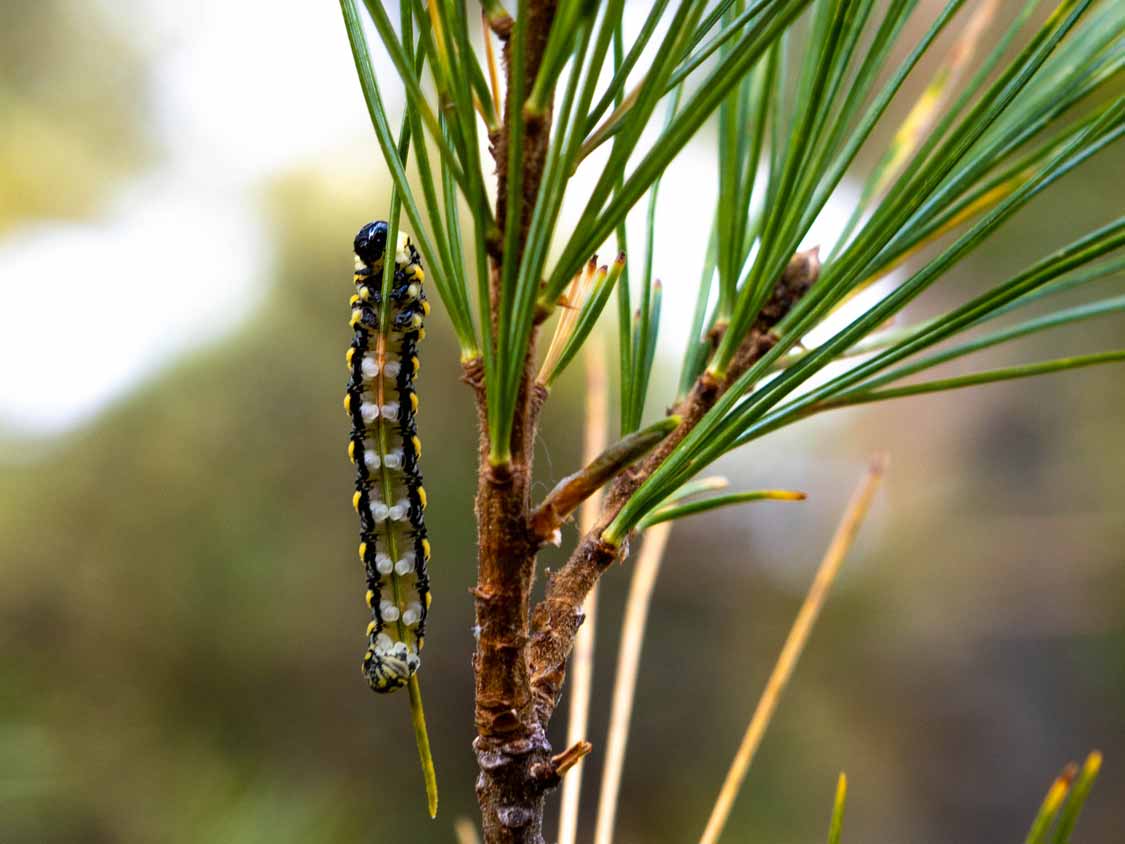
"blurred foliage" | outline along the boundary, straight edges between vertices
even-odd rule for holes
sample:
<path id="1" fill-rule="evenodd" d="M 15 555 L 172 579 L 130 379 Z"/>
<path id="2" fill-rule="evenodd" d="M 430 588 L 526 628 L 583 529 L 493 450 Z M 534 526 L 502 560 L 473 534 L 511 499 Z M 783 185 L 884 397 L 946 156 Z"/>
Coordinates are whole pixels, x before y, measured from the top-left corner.
<path id="1" fill-rule="evenodd" d="M 122 177 L 136 170 L 148 155 L 150 141 L 145 132 L 147 121 L 144 76 L 146 57 L 136 41 L 119 28 L 121 21 L 110 21 L 98 4 L 78 4 L 64 0 L 6 3 L 0 33 L 0 115 L 4 129 L 0 134 L 0 234 L 20 219 L 74 217 L 88 213 Z"/>
<path id="2" fill-rule="evenodd" d="M 0 693 L 0 841 L 452 841 L 451 819 L 474 812 L 470 654 L 475 434 L 469 393 L 457 383 L 457 347 L 438 313 L 423 352 L 421 428 L 435 550 L 435 607 L 423 680 L 444 797 L 439 821 L 426 826 L 405 698 L 374 699 L 358 675 L 365 616 L 354 546 L 343 395 L 347 308 L 335 281 L 350 273 L 346 240 L 375 188 L 305 175 L 286 179 L 270 194 L 277 253 L 247 326 L 232 343 L 194 355 L 84 430 L 39 445 L 40 459 L 6 467 L 1 479 L 0 645 L 6 668 Z M 882 529 L 863 539 L 772 729 L 725 840 L 815 841 L 824 818 L 800 809 L 828 801 L 835 769 L 847 766 L 855 787 L 847 837 L 910 829 L 912 841 L 989 841 L 996 832 L 1020 830 L 1045 773 L 1092 743 L 1121 759 L 1119 711 L 1125 698 L 1121 524 L 1099 513 L 1098 497 L 1085 501 L 1085 517 L 1062 506 L 1085 476 L 1060 472 L 1072 458 L 1090 463 L 1119 436 L 1106 414 L 1121 398 L 1096 394 L 1097 377 L 1080 373 L 1046 385 L 1073 407 L 1036 408 L 1007 386 L 958 416 L 938 399 L 858 413 L 826 440 L 802 434 L 803 459 L 755 449 L 753 478 L 782 478 L 812 491 L 812 500 L 719 522 L 700 516 L 674 531 L 644 659 L 621 814 L 621 841 L 683 841 L 704 819 L 721 776 L 863 453 L 878 444 L 901 456 L 889 475 Z M 557 390 L 540 457 L 544 477 L 561 478 L 577 460 L 573 382 Z M 625 577 L 608 578 L 591 737 L 600 745 Z M 1095 793 L 1077 840 L 1104 841 L 1120 816 Z M 1060 600 L 1091 618 L 1089 630 L 1069 632 Z M 927 401 L 931 426 L 911 426 Z M 1051 613 L 1060 628 L 1020 613 Z M 1104 794 L 1123 782 L 1110 768 Z M 674 682 L 661 665 L 680 662 Z M 780 581 L 769 566 L 791 567 Z"/>
<path id="3" fill-rule="evenodd" d="M 427 822 L 405 698 L 375 699 L 359 674 L 365 622 L 343 409 L 351 235 L 387 191 L 325 159 L 324 170 L 279 177 L 265 197 L 276 257 L 251 283 L 260 294 L 240 333 L 220 346 L 194 352 L 84 428 L 50 439 L 18 441 L 21 460 L 0 470 L 0 837 L 5 844 L 71 842 L 452 842 L 454 818 L 474 814 L 470 675 L 476 427 L 468 390 L 458 383 L 457 346 L 438 308 L 422 354 L 420 416 L 434 550 L 435 601 L 422 681 L 443 794 L 439 820 Z M 764 745 L 723 841 L 819 842 L 838 770 L 847 769 L 851 788 L 843 841 L 1019 841 L 1051 771 L 1096 745 L 1108 760 L 1073 840 L 1114 842 L 1125 823 L 1125 732 L 1125 537 L 1120 372 L 1108 369 L 848 411 L 783 432 L 718 466 L 740 486 L 783 485 L 810 491 L 810 501 L 700 516 L 674 529 L 642 663 L 619 825 L 620 842 L 683 842 L 698 834 L 741 732 L 859 467 L 877 447 L 895 456 L 881 501 L 844 572 Z M 79 212 L 145 161 L 137 45 L 97 23 L 96 8 L 58 1 L 8 8 L 0 39 L 3 96 L 34 104 L 39 121 L 74 144 L 59 153 L 19 122 L 1 140 L 0 230 L 18 219 Z M 965 291 L 1025 263 L 1028 242 L 1041 254 L 1120 206 L 1120 150 L 1051 190 L 918 309 L 938 311 Z M 578 368 L 553 390 L 539 460 L 539 496 L 575 467 L 580 446 Z M 615 570 L 605 579 L 589 765 L 599 764 L 626 576 Z M 1033 340 L 1062 355 L 1121 334 L 1121 321 L 1086 324 Z M 595 767 L 586 776 L 586 822 L 591 821 L 598 781 Z M 88 72 L 109 54 L 120 74 Z M 996 366 L 1015 361 L 1018 352 L 988 352 Z"/>

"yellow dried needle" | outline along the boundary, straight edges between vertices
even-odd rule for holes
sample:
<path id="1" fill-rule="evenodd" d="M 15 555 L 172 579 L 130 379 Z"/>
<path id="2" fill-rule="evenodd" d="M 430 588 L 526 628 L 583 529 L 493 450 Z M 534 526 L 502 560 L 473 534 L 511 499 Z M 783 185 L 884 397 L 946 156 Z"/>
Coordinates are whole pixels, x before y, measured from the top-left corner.
<path id="1" fill-rule="evenodd" d="M 498 68 L 492 40 L 491 29 L 487 15 L 482 8 L 482 36 L 484 40 L 486 59 L 488 67 L 490 84 L 493 100 L 494 110 L 497 115 L 502 114 L 502 107 L 500 93 Z"/>
<path id="2" fill-rule="evenodd" d="M 886 457 L 873 458 L 867 473 L 855 491 L 795 620 L 751 719 L 741 745 L 730 768 L 699 844 L 715 844 L 721 834 L 750 765 L 817 619 L 832 584 L 866 514 L 885 469 Z"/>
<path id="3" fill-rule="evenodd" d="M 1026 838 L 1026 844 L 1041 844 L 1047 832 L 1054 821 L 1069 791 L 1078 771 L 1077 765 L 1071 761 L 1055 779 L 1049 788 Z"/>

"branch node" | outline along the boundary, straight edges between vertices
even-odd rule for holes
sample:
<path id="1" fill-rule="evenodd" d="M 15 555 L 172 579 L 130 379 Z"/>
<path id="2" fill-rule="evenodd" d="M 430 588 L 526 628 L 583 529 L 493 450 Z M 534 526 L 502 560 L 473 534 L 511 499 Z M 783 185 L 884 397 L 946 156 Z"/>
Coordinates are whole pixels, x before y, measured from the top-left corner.
<path id="1" fill-rule="evenodd" d="M 491 29 L 496 36 L 503 41 L 507 42 L 510 38 L 514 25 L 514 20 L 505 12 L 492 17 L 488 17 L 488 22 Z"/>
<path id="2" fill-rule="evenodd" d="M 510 829 L 516 829 L 526 827 L 532 822 L 534 815 L 532 809 L 525 806 L 502 806 L 498 807 L 496 811 L 498 819 L 503 826 Z"/>
<path id="3" fill-rule="evenodd" d="M 536 743 L 528 738 L 520 738 L 508 742 L 501 746 L 500 750 L 507 755 L 513 757 L 526 755 L 531 752 L 536 748 Z"/>
<path id="4" fill-rule="evenodd" d="M 550 761 L 555 773 L 560 777 L 579 762 L 587 755 L 592 752 L 593 747 L 591 743 L 585 740 L 580 740 L 566 750 L 552 757 Z"/>
<path id="5" fill-rule="evenodd" d="M 493 601 L 496 597 L 495 593 L 491 588 L 484 586 L 478 584 L 468 588 L 469 593 L 479 600 L 487 602 Z"/>
<path id="6" fill-rule="evenodd" d="M 513 481 L 513 473 L 511 464 L 506 462 L 499 464 L 488 464 L 484 469 L 485 478 L 489 485 L 495 487 L 507 487 L 512 485 Z"/>
<path id="7" fill-rule="evenodd" d="M 463 362 L 461 380 L 483 396 L 484 382 L 484 364 L 482 358 L 477 357 Z"/>

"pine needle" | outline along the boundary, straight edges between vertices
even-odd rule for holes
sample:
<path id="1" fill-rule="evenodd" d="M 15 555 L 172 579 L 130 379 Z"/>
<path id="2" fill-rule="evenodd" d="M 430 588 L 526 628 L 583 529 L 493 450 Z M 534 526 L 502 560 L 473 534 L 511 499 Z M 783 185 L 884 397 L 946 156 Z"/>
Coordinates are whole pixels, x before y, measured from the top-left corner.
<path id="1" fill-rule="evenodd" d="M 752 717 L 740 747 L 728 773 L 699 844 L 717 844 L 756 752 L 822 608 L 831 586 L 867 512 L 885 470 L 886 457 L 879 456 L 873 459 L 867 473 L 855 491 L 796 618 Z"/>

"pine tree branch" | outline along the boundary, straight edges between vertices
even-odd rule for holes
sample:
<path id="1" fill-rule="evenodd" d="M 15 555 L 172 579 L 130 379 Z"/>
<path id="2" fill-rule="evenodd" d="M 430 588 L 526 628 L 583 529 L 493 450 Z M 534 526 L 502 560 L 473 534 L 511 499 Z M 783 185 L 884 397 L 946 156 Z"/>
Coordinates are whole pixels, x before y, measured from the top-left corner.
<path id="1" fill-rule="evenodd" d="M 603 538 L 603 533 L 635 491 L 676 448 L 730 386 L 778 341 L 773 328 L 817 280 L 819 272 L 818 251 L 814 249 L 794 255 L 775 285 L 773 293 L 739 348 L 722 382 L 705 371 L 697 379 L 690 393 L 672 412 L 681 420 L 675 429 L 638 465 L 619 474 L 611 486 L 600 516 L 593 530 L 587 533 L 563 568 L 551 576 L 545 598 L 533 609 L 529 652 L 532 689 L 537 717 L 543 726 L 549 722 L 559 699 L 565 674 L 565 663 L 572 649 L 576 633 L 583 620 L 581 606 L 587 594 L 610 565 L 628 555 L 628 539 L 619 544 Z"/>
<path id="2" fill-rule="evenodd" d="M 545 792 L 559 783 L 563 761 L 556 762 L 533 708 L 527 657 L 529 604 L 539 544 L 529 527 L 531 474 L 537 420 L 546 394 L 534 385 L 536 331 L 532 331 L 526 350 L 499 348 L 506 354 L 522 357 L 522 371 L 508 443 L 489 442 L 489 389 L 502 382 L 499 373 L 487 373 L 475 361 L 466 366 L 465 377 L 474 390 L 481 429 L 476 517 L 478 528 L 478 580 L 473 590 L 478 636 L 474 657 L 476 738 L 473 744 L 481 774 L 476 782 L 485 844 L 541 844 Z M 516 33 L 510 18 L 498 27 L 498 14 L 487 15 L 503 46 L 503 61 L 508 93 L 501 130 L 490 137 L 497 175 L 497 228 L 508 233 L 506 250 L 495 235 L 488 244 L 491 261 L 489 311 L 494 345 L 500 340 L 503 280 L 520 262 L 546 156 L 552 113 L 550 100 L 535 121 L 521 121 L 523 102 L 513 97 L 513 49 L 519 43 L 521 80 L 517 88 L 526 91 L 534 84 L 555 12 L 555 0 L 522 3 Z M 518 161 L 509 160 L 514 114 L 519 122 Z M 511 208 L 509 183 L 514 177 L 512 193 L 517 195 L 517 206 Z M 507 453 L 508 459 L 496 463 L 492 457 Z M 497 4 L 485 9 L 495 14 Z"/>

